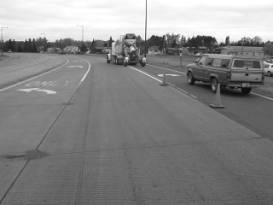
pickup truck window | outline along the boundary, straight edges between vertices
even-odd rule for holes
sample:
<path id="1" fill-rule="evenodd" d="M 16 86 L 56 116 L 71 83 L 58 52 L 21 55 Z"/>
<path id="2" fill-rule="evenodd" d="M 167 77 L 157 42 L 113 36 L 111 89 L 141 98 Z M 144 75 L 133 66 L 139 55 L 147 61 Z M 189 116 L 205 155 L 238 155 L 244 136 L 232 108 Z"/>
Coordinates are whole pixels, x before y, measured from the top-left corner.
<path id="1" fill-rule="evenodd" d="M 214 68 L 215 67 L 221 67 L 221 59 L 217 59 L 219 58 L 215 59 L 214 59 L 212 64 Z"/>
<path id="2" fill-rule="evenodd" d="M 201 58 L 198 63 L 201 65 L 205 65 L 206 64 L 206 60 L 207 58 L 208 57 L 205 56 L 201 57 Z"/>
<path id="3" fill-rule="evenodd" d="M 230 60 L 228 59 L 222 59 L 221 62 L 221 67 L 226 68 L 227 68 L 230 62 Z"/>
<path id="4" fill-rule="evenodd" d="M 233 67 L 234 68 L 261 68 L 261 65 L 259 61 L 251 60 L 234 60 Z"/>
<path id="5" fill-rule="evenodd" d="M 206 65 L 211 66 L 213 61 L 213 58 L 208 58 L 206 61 Z"/>

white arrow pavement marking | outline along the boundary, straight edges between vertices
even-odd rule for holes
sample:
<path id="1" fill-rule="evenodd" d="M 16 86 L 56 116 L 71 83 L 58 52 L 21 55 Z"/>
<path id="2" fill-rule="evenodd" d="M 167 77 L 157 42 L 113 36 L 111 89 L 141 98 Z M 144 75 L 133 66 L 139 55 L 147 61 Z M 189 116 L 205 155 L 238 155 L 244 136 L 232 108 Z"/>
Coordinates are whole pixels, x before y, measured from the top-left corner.
<path id="1" fill-rule="evenodd" d="M 83 66 L 81 65 L 71 65 L 66 67 L 70 68 L 83 68 Z"/>
<path id="2" fill-rule="evenodd" d="M 176 77 L 181 75 L 175 74 L 166 74 L 164 75 L 169 76 Z M 159 77 L 163 77 L 163 74 L 158 74 Z"/>
<path id="3" fill-rule="evenodd" d="M 50 95 L 51 94 L 55 94 L 58 92 L 51 90 L 36 88 L 28 88 L 26 89 L 18 89 L 18 91 L 20 91 L 28 93 L 33 92 L 31 91 L 43 92 Z"/>

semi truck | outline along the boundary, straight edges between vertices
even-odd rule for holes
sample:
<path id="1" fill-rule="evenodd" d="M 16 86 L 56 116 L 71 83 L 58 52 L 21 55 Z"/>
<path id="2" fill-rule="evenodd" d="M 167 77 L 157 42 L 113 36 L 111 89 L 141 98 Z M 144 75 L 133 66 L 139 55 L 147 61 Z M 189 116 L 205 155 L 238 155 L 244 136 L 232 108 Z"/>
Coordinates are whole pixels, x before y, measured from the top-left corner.
<path id="1" fill-rule="evenodd" d="M 139 62 L 141 66 L 145 66 L 146 64 L 146 59 L 144 56 L 140 57 L 140 49 L 137 47 L 136 42 L 136 35 L 132 33 L 127 33 L 119 39 L 113 42 L 111 48 L 110 52 L 107 55 L 107 63 L 111 63 L 112 62 L 117 65 L 122 64 L 125 66 L 129 65 L 127 64 L 135 65 Z"/>

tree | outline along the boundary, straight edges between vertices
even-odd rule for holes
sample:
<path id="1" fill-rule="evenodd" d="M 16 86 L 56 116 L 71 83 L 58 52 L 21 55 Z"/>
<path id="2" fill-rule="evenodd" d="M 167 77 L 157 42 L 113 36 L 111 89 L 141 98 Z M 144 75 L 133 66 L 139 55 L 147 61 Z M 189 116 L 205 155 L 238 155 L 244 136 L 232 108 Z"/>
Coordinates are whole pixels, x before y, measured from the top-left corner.
<path id="1" fill-rule="evenodd" d="M 110 36 L 109 43 L 108 42 L 108 47 L 111 47 L 112 45 L 113 39 L 112 41 L 112 36 Z"/>
<path id="2" fill-rule="evenodd" d="M 215 37 L 209 36 L 199 36 L 199 35 L 195 37 L 193 36 L 192 38 L 188 40 L 187 45 L 187 46 L 192 47 L 198 48 L 202 46 L 204 46 L 208 48 L 210 50 L 217 46 L 217 41 Z"/>
<path id="3" fill-rule="evenodd" d="M 170 34 L 168 33 L 165 35 L 167 47 L 169 47 L 173 48 L 178 47 L 179 44 L 180 46 L 180 34 Z"/>
<path id="4" fill-rule="evenodd" d="M 86 53 L 87 52 L 87 48 L 84 42 L 83 41 L 80 47 L 81 53 Z"/>
<path id="5" fill-rule="evenodd" d="M 230 37 L 228 35 L 225 40 L 225 45 L 228 46 L 230 45 Z"/>
<path id="6" fill-rule="evenodd" d="M 261 37 L 257 36 L 256 36 L 252 38 L 251 42 L 252 46 L 259 46 L 263 44 L 262 39 Z"/>
<path id="7" fill-rule="evenodd" d="M 265 43 L 264 48 L 264 53 L 267 55 L 273 56 L 273 42 L 268 41 L 268 42 Z"/>
<path id="8" fill-rule="evenodd" d="M 163 37 L 158 36 L 154 35 L 153 34 L 149 40 L 148 38 L 148 43 L 149 47 L 152 46 L 156 46 L 160 49 L 158 50 L 162 50 L 163 44 L 162 46 Z"/>

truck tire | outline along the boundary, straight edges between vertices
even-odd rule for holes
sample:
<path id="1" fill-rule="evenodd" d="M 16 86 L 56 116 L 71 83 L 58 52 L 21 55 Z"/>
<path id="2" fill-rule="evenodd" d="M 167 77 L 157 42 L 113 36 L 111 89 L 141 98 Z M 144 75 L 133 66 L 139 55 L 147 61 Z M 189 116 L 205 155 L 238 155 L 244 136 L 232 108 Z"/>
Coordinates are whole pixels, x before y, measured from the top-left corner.
<path id="1" fill-rule="evenodd" d="M 212 92 L 216 93 L 218 85 L 218 80 L 214 77 L 211 78 L 211 83 L 210 84 Z"/>
<path id="2" fill-rule="evenodd" d="M 250 93 L 251 92 L 251 88 L 241 88 L 241 90 L 242 94 L 246 95 Z"/>
<path id="3" fill-rule="evenodd" d="M 146 63 L 145 62 L 141 62 L 141 66 L 144 67 L 145 67 Z"/>

